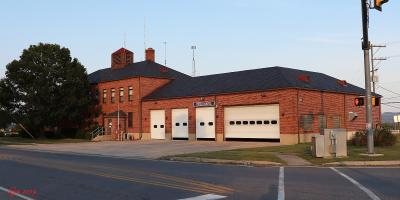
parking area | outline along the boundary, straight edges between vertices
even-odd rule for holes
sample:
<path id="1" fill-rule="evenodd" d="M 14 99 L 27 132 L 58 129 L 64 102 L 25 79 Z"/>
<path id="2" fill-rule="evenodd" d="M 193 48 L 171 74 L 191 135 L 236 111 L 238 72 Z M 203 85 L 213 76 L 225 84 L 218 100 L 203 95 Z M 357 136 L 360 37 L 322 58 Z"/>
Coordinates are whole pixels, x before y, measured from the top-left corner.
<path id="1" fill-rule="evenodd" d="M 110 141 L 98 142 L 76 143 L 54 144 L 44 144 L 22 145 L 10 145 L 9 147 L 20 149 L 41 151 L 62 153 L 85 154 L 107 156 L 126 158 L 132 158 L 155 159 L 164 156 L 188 153 L 225 150 L 241 148 L 248 148 L 270 146 L 279 146 L 279 143 L 269 142 L 241 142 L 233 141 L 235 142 L 196 141 L 154 140 L 149 140 L 147 141 Z"/>

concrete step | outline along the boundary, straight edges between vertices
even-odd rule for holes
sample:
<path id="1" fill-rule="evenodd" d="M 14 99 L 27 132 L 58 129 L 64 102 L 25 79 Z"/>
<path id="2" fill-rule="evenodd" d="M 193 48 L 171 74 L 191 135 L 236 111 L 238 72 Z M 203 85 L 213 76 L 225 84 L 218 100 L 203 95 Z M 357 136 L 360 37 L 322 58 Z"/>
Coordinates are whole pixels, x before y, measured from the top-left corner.
<path id="1" fill-rule="evenodd" d="M 91 140 L 93 141 L 109 141 L 113 140 L 112 135 L 100 135 L 96 136 L 96 137 Z"/>

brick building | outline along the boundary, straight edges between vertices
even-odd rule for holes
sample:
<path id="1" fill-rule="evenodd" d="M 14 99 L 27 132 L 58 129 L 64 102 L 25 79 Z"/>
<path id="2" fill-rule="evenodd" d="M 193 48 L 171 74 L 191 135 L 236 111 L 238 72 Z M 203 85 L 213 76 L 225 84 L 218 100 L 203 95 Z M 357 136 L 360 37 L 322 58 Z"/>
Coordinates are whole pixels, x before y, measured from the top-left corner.
<path id="1" fill-rule="evenodd" d="M 122 48 L 112 54 L 111 61 L 111 67 L 99 70 L 89 75 L 89 81 L 96 90 L 97 95 L 102 112 L 98 119 L 99 126 L 105 126 L 105 134 L 114 139 L 118 131 L 133 139 L 183 139 L 192 140 L 201 139 L 221 141 L 227 140 L 260 139 L 275 140 L 285 144 L 291 144 L 310 140 L 312 135 L 318 133 L 321 128 L 346 128 L 350 136 L 357 130 L 365 129 L 365 106 L 358 107 L 353 104 L 355 98 L 364 94 L 363 89 L 343 81 L 324 74 L 313 72 L 280 67 L 274 67 L 195 77 L 189 76 L 155 62 L 155 51 L 150 48 L 146 50 L 146 61 L 134 62 L 134 53 L 126 49 Z M 373 116 L 375 125 L 381 122 L 381 105 L 373 106 Z"/>

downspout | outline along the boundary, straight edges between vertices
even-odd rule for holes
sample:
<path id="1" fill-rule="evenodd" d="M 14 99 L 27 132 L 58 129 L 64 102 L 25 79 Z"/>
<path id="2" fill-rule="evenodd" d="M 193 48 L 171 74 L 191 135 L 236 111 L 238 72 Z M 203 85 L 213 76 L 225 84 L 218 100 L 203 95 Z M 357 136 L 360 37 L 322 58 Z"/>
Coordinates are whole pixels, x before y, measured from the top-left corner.
<path id="1" fill-rule="evenodd" d="M 324 102 L 323 91 L 321 91 L 321 112 L 324 118 L 325 118 L 325 122 L 324 120 L 326 127 L 324 128 L 328 128 L 328 119 L 329 117 L 325 115 L 324 108 Z M 321 134 L 321 130 L 322 131 L 320 127 L 319 129 L 319 134 Z"/>
<path id="2" fill-rule="evenodd" d="M 344 127 L 346 130 L 347 133 L 347 125 L 346 110 L 346 94 L 344 94 L 344 116 L 343 117 Z"/>
<path id="3" fill-rule="evenodd" d="M 296 109 L 297 126 L 298 142 L 299 145 L 300 143 L 300 127 L 299 112 L 299 89 L 297 89 L 297 97 L 296 106 L 297 104 Z"/>
<path id="4" fill-rule="evenodd" d="M 143 137 L 142 132 L 143 132 L 142 127 L 142 103 L 141 88 L 141 80 L 139 76 L 139 100 L 138 109 L 139 117 L 138 115 L 139 127 L 139 140 L 142 140 L 142 135 Z"/>

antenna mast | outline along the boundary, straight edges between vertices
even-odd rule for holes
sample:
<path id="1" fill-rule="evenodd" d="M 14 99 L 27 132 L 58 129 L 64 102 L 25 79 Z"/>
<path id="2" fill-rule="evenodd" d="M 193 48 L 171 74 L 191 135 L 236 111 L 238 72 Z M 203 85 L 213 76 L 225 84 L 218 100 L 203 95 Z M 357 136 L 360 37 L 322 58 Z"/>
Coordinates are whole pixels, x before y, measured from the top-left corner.
<path id="1" fill-rule="evenodd" d="M 167 66 L 167 42 L 166 41 L 162 42 L 164 43 L 164 55 L 165 59 L 164 66 Z"/>
<path id="2" fill-rule="evenodd" d="M 195 77 L 196 75 L 195 60 L 195 54 L 196 46 L 195 45 L 191 46 L 191 48 L 193 53 L 192 56 L 193 54 L 192 61 L 192 76 Z"/>
<path id="3" fill-rule="evenodd" d="M 126 48 L 126 32 L 124 32 L 124 36 L 123 47 Z"/>

